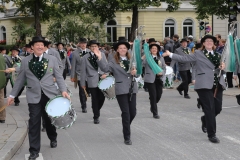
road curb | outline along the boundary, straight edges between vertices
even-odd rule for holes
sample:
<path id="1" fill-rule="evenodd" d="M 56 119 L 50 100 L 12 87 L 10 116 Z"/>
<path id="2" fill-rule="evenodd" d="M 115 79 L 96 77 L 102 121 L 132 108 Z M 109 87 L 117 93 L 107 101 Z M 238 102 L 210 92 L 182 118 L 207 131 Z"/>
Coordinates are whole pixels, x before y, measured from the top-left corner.
<path id="1" fill-rule="evenodd" d="M 7 111 L 13 117 L 16 122 L 17 128 L 13 134 L 11 135 L 7 141 L 7 142 L 0 151 L 0 160 L 10 160 L 15 154 L 21 146 L 27 134 L 27 125 L 22 117 L 15 111 L 9 107 L 8 106 Z"/>

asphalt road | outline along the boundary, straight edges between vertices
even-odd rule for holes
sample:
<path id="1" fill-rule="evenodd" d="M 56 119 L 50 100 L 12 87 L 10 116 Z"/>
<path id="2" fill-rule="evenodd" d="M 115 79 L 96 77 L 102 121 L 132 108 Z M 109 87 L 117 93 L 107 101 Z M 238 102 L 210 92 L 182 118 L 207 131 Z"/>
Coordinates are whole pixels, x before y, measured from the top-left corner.
<path id="1" fill-rule="evenodd" d="M 190 92 L 191 100 L 185 99 L 179 95 L 177 91 L 172 89 L 168 90 L 164 90 L 162 98 L 158 105 L 160 119 L 153 119 L 150 110 L 150 105 L 147 92 L 140 90 L 137 96 L 137 115 L 133 122 L 131 128 L 132 134 L 131 138 L 134 145 L 129 146 L 125 145 L 122 133 L 121 114 L 119 107 L 116 100 L 106 100 L 101 111 L 100 124 L 93 124 L 91 105 L 91 98 L 88 99 L 88 113 L 82 113 L 78 96 L 78 90 L 73 88 L 73 84 L 67 81 L 73 93 L 72 102 L 78 114 L 77 122 L 70 128 L 66 130 L 58 130 L 58 147 L 51 150 L 46 133 L 42 132 L 42 140 L 41 151 L 44 160 L 151 160 L 215 160 L 240 159 L 240 115 L 240 106 L 237 105 L 236 98 L 232 96 L 224 96 L 223 106 L 223 110 L 217 118 L 217 135 L 220 140 L 220 144 L 214 144 L 208 141 L 207 135 L 202 132 L 200 118 L 203 113 L 196 106 L 196 102 L 197 94 L 194 92 Z M 20 107 L 10 106 L 17 111 L 28 121 L 28 109 L 25 97 L 25 90 L 21 97 Z M 29 154 L 28 150 L 29 146 L 28 141 L 28 136 L 22 146 L 13 158 L 13 160 L 24 160 L 25 154 Z"/>

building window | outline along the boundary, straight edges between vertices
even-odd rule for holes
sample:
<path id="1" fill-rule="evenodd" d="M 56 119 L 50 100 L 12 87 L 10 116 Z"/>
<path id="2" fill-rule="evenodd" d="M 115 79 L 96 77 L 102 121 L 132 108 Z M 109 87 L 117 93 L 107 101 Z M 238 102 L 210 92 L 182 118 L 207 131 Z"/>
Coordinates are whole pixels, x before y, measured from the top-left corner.
<path id="1" fill-rule="evenodd" d="M 165 23 L 165 37 L 172 37 L 175 33 L 175 21 L 171 19 L 168 19 Z"/>
<path id="2" fill-rule="evenodd" d="M 193 35 L 193 21 L 190 19 L 186 19 L 183 23 L 183 37 L 190 36 L 188 35 Z"/>
<path id="3" fill-rule="evenodd" d="M 107 42 L 116 42 L 117 40 L 117 29 L 116 24 L 117 24 L 115 20 L 111 20 L 107 22 L 107 31 L 108 37 L 107 38 Z"/>
<path id="4" fill-rule="evenodd" d="M 125 27 L 125 36 L 128 41 L 130 40 L 131 27 Z"/>
<path id="5" fill-rule="evenodd" d="M 6 40 L 6 28 L 3 26 L 1 26 L 0 31 L 0 40 Z"/>

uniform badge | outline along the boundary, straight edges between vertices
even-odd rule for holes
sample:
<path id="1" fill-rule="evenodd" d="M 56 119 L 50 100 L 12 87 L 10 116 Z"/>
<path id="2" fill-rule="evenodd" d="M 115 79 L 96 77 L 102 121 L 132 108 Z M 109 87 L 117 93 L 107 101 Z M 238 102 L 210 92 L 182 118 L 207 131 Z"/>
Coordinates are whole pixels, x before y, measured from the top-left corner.
<path id="1" fill-rule="evenodd" d="M 44 66 L 44 70 L 48 69 L 47 68 L 47 63 L 45 61 Z"/>
<path id="2" fill-rule="evenodd" d="M 50 68 L 49 71 L 52 72 L 53 72 L 53 68 Z"/>
<path id="3" fill-rule="evenodd" d="M 160 67 L 161 63 L 161 62 L 162 61 L 158 60 L 158 64 Z"/>

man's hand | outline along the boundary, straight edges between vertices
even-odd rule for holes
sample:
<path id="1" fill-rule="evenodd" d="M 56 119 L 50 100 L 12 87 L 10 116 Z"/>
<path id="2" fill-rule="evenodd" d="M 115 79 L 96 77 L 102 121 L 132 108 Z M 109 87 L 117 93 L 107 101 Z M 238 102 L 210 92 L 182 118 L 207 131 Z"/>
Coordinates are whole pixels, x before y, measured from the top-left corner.
<path id="1" fill-rule="evenodd" d="M 105 74 L 104 74 L 99 78 L 104 79 L 108 76 Z"/>
<path id="2" fill-rule="evenodd" d="M 171 53 L 167 50 L 161 55 L 164 57 L 170 56 Z"/>
<path id="3" fill-rule="evenodd" d="M 137 71 L 135 68 L 132 70 L 131 71 L 131 75 L 134 75 L 132 76 L 136 75 Z"/>
<path id="4" fill-rule="evenodd" d="M 75 82 L 78 81 L 74 78 L 70 78 L 71 82 Z"/>
<path id="5" fill-rule="evenodd" d="M 98 48 L 94 48 L 93 51 L 94 53 L 98 58 L 100 61 L 102 57 L 101 58 L 101 53 Z"/>
<path id="6" fill-rule="evenodd" d="M 161 76 L 164 74 L 161 72 L 156 75 Z"/>
<path id="7" fill-rule="evenodd" d="M 80 86 L 84 89 L 86 89 L 86 86 Z"/>
<path id="8" fill-rule="evenodd" d="M 15 71 L 15 68 L 7 68 L 5 71 L 5 73 L 10 73 Z"/>
<path id="9" fill-rule="evenodd" d="M 70 100 L 70 98 L 69 94 L 65 91 L 63 93 L 62 91 L 62 96 Z"/>
<path id="10" fill-rule="evenodd" d="M 56 82 L 56 78 L 54 76 L 53 81 Z"/>
<path id="11" fill-rule="evenodd" d="M 225 63 L 223 61 L 219 67 L 222 71 L 223 70 L 225 69 Z"/>
<path id="12" fill-rule="evenodd" d="M 7 104 L 7 106 L 9 106 L 14 103 L 14 98 L 8 97 Z"/>
<path id="13" fill-rule="evenodd" d="M 195 84 L 195 80 L 192 80 L 192 83 Z"/>
<path id="14" fill-rule="evenodd" d="M 236 80 L 237 80 L 237 75 L 233 75 L 233 79 Z"/>

